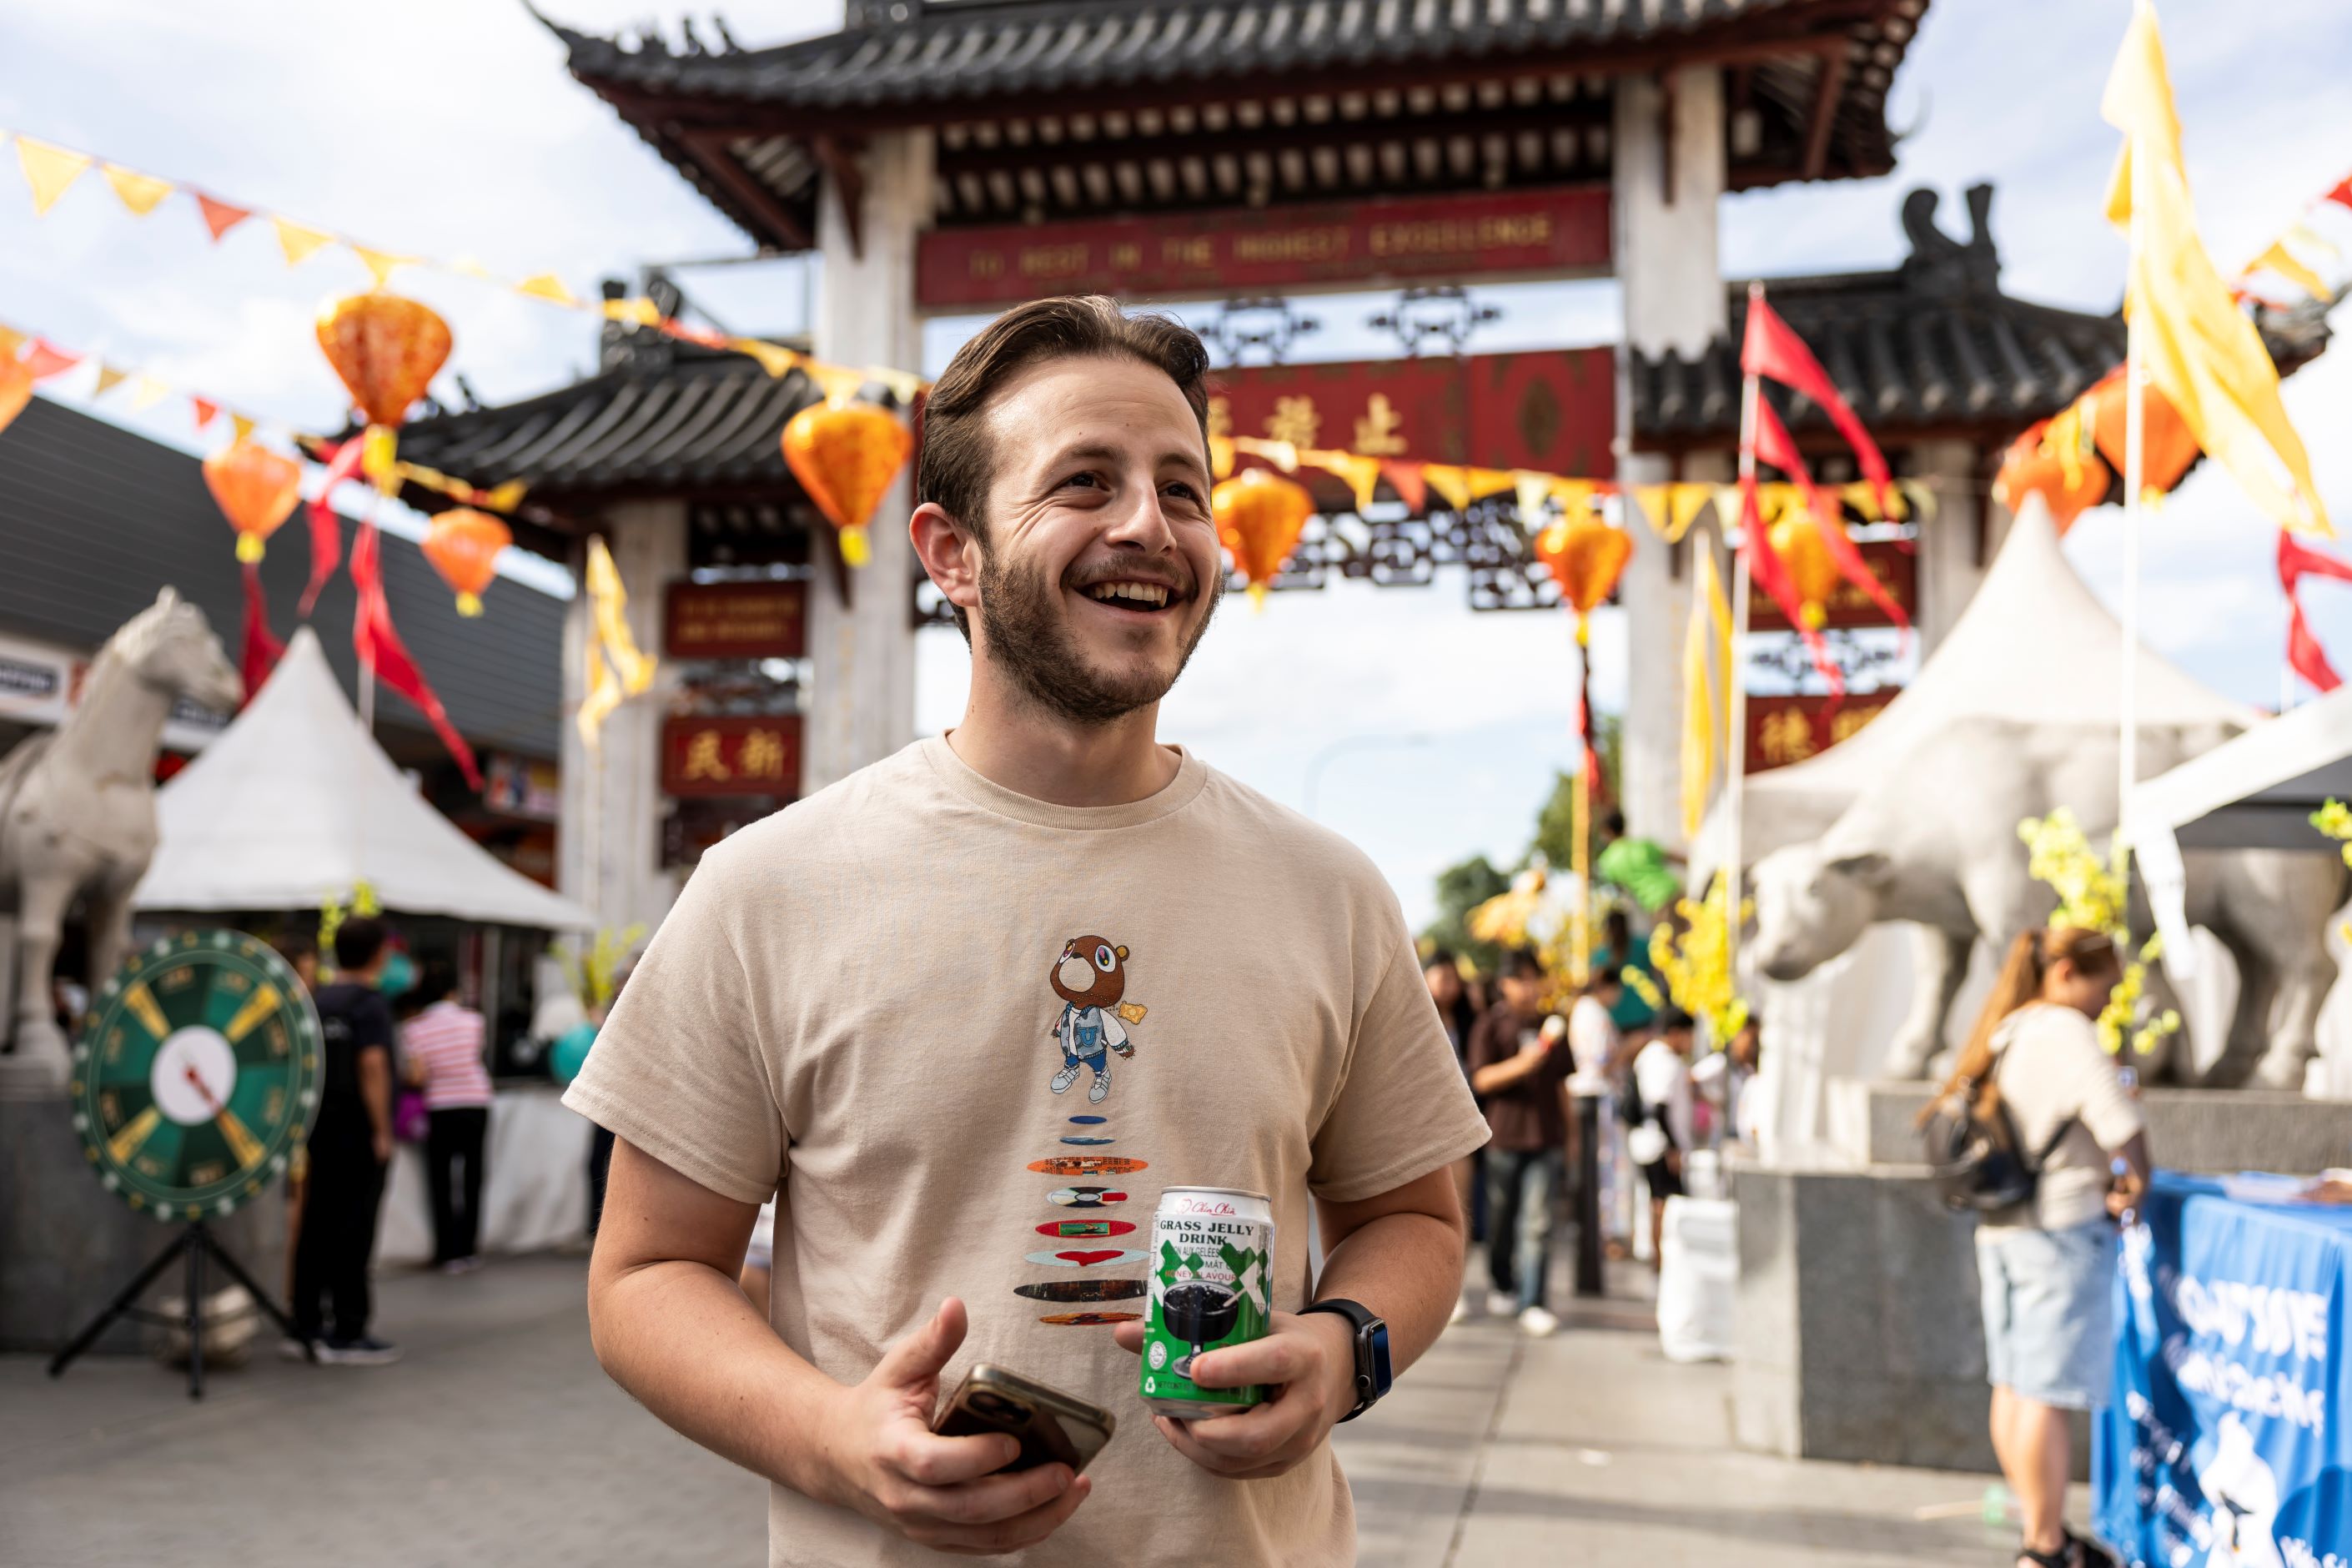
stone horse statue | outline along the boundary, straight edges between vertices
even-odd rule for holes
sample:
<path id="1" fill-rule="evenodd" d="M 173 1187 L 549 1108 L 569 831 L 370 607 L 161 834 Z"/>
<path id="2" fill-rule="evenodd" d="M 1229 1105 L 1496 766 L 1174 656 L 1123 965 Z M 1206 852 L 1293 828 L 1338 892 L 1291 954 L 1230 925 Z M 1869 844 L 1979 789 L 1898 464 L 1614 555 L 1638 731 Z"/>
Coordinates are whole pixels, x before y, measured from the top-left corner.
<path id="1" fill-rule="evenodd" d="M 163 727 L 176 700 L 184 697 L 208 709 L 233 711 L 244 699 L 242 681 L 200 609 L 166 586 L 152 605 L 128 622 L 108 641 L 90 668 L 79 705 L 57 730 L 22 742 L 0 761 L 0 999 L 14 968 L 14 1057 L 21 1070 L 47 1070 L 61 1087 L 68 1073 L 66 1042 L 55 1021 L 51 979 L 66 919 L 79 899 L 86 910 L 89 975 L 95 987 L 120 967 L 129 945 L 131 893 L 149 866 L 157 837 L 153 774 Z"/>
<path id="2" fill-rule="evenodd" d="M 1749 952 L 1771 979 L 1794 982 L 1847 950 L 1876 921 L 1911 921 L 1924 928 L 1916 962 L 1914 1008 L 1890 1047 L 1887 1078 L 1923 1078 L 1946 1038 L 1948 1017 L 1979 940 L 1999 948 L 2018 931 L 2046 923 L 2057 895 L 2030 876 L 2019 821 L 2064 805 L 2095 841 L 2113 832 L 2118 742 L 2113 730 L 1970 718 L 1943 727 L 1856 798 L 1820 839 L 1774 851 L 1754 868 L 1755 930 Z M 2206 1086 L 2300 1089 L 2305 1063 L 2317 1052 L 2316 1022 L 2336 972 L 2324 937 L 2346 894 L 2346 868 L 2333 853 L 2271 850 L 2186 851 L 2189 922 L 2210 931 L 2231 952 L 2241 981 L 2227 1047 L 2201 1080 Z M 2140 734 L 2139 777 L 2152 776 L 2225 740 L 2231 725 L 2153 727 Z M 2146 1063 L 2151 1079 L 2185 1076 L 2186 1051 Z M 2152 923 L 2135 878 L 2132 929 L 2145 933 Z M 2151 995 L 2168 993 L 2160 969 L 2150 971 Z"/>

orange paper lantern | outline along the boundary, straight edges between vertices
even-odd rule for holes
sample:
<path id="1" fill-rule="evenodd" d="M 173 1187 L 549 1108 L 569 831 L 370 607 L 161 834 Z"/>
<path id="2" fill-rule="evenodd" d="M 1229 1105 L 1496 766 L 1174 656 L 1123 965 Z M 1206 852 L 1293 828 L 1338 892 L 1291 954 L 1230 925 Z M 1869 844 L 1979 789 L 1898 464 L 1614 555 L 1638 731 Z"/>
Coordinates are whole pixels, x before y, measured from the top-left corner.
<path id="1" fill-rule="evenodd" d="M 1811 512 L 1801 504 L 1790 504 L 1769 527 L 1769 539 L 1800 602 L 1800 615 L 1806 628 L 1817 631 L 1827 623 L 1827 603 L 1843 580 L 1843 574 Z"/>
<path id="2" fill-rule="evenodd" d="M 800 410 L 788 423 L 782 435 L 782 449 L 787 464 L 816 506 L 839 531 L 843 557 L 853 565 L 863 565 L 869 556 L 865 532 L 866 524 L 913 450 L 911 432 L 887 411 L 866 402 L 829 402 Z"/>
<path id="3" fill-rule="evenodd" d="M 1575 515 L 1562 517 L 1540 531 L 1534 542 L 1535 554 L 1551 574 L 1568 605 L 1577 615 L 1577 637 L 1580 647 L 1589 641 L 1589 616 L 1614 589 L 1633 551 L 1633 539 L 1625 530 L 1611 525 L 1587 506 Z"/>
<path id="4" fill-rule="evenodd" d="M 369 425 L 398 426 L 446 362 L 453 346 L 450 330 L 441 317 L 419 302 L 379 289 L 331 301 L 317 319 L 317 336 L 322 351 Z"/>
<path id="5" fill-rule="evenodd" d="M 240 562 L 256 563 L 263 558 L 266 540 L 289 517 L 299 501 L 299 466 L 292 460 L 247 439 L 240 439 L 206 458 L 202 464 L 203 476 L 217 505 L 238 534 L 236 555 Z"/>
<path id="6" fill-rule="evenodd" d="M 1267 588 L 1295 550 L 1306 522 L 1316 508 L 1307 488 L 1263 468 L 1250 468 L 1215 486 L 1212 495 L 1213 514 L 1220 539 L 1242 575 L 1255 601 L 1262 607 Z"/>
<path id="7" fill-rule="evenodd" d="M 469 508 L 457 508 L 435 515 L 421 548 L 431 565 L 457 594 L 457 605 L 460 615 L 470 617 L 482 614 L 481 594 L 494 579 L 496 560 L 512 540 L 508 525 L 493 515 Z"/>
<path id="8" fill-rule="evenodd" d="M 12 355 L 0 355 L 0 430 L 5 430 L 29 403 L 33 390 L 33 377 L 28 368 Z"/>
<path id="9" fill-rule="evenodd" d="M 2168 399 L 2152 386 L 2146 389 L 2143 405 L 2143 484 L 2145 489 L 2165 493 L 2178 484 L 2201 452 L 2195 437 Z M 2127 405 L 2123 372 L 2117 371 L 2099 382 L 2083 397 L 2097 449 L 2116 475 L 2126 469 Z"/>
<path id="10" fill-rule="evenodd" d="M 1991 489 L 1995 500 L 2014 513 L 2029 494 L 2041 494 L 2049 507 L 2057 531 L 2062 536 L 2084 510 L 2100 502 L 2109 488 L 2112 473 L 2095 453 L 2077 453 L 2070 465 L 2051 436 L 2049 420 L 2030 428 L 2009 447 Z"/>

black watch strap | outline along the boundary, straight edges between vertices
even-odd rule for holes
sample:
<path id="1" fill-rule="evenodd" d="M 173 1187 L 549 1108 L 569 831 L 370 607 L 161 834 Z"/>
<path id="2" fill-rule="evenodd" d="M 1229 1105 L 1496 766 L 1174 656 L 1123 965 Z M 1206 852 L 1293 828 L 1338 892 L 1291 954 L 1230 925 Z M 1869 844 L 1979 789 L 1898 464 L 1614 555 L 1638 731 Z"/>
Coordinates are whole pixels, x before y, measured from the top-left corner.
<path id="1" fill-rule="evenodd" d="M 1355 1404 L 1340 1421 L 1351 1420 L 1368 1409 L 1390 1390 L 1391 1379 L 1386 1342 L 1386 1322 L 1358 1301 L 1343 1298 L 1331 1298 L 1314 1302 L 1302 1310 L 1303 1313 L 1328 1312 L 1348 1319 L 1353 1329 Z"/>

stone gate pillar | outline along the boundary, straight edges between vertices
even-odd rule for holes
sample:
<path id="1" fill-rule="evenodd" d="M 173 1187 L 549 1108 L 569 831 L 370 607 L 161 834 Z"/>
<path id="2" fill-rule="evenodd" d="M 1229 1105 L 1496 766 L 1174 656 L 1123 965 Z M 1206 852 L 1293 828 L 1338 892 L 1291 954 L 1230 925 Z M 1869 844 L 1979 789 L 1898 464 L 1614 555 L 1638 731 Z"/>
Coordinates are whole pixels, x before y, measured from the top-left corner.
<path id="1" fill-rule="evenodd" d="M 1690 67 L 1659 76 L 1619 77 L 1613 116 L 1614 272 L 1622 292 L 1625 350 L 1652 354 L 1671 349 L 1691 362 L 1727 330 L 1727 307 L 1717 253 L 1717 207 L 1725 189 L 1727 148 L 1721 72 L 1712 67 Z M 1687 568 L 1677 577 L 1669 548 L 1637 521 L 1635 550 L 1619 592 L 1628 627 L 1629 697 L 1624 728 L 1623 798 L 1630 832 L 1678 847 L 1682 840 L 1679 806 L 1680 649 L 1691 584 Z M 1626 486 L 1662 482 L 1673 477 L 1664 456 L 1639 452 L 1631 422 L 1630 378 L 1620 363 L 1617 475 Z"/>
<path id="2" fill-rule="evenodd" d="M 913 739 L 914 658 L 911 584 L 917 568 L 907 530 L 912 488 L 910 472 L 902 476 L 877 510 L 869 531 L 873 559 L 853 573 L 854 605 L 841 604 L 822 541 L 809 603 L 811 689 L 804 734 L 804 796 L 898 749 Z M 915 309 L 916 239 L 931 214 L 932 142 L 928 131 L 875 135 L 862 161 L 864 187 L 856 223 L 844 206 L 841 184 L 828 176 L 819 217 L 819 268 L 813 348 L 818 358 L 838 364 L 920 370 L 922 331 Z"/>

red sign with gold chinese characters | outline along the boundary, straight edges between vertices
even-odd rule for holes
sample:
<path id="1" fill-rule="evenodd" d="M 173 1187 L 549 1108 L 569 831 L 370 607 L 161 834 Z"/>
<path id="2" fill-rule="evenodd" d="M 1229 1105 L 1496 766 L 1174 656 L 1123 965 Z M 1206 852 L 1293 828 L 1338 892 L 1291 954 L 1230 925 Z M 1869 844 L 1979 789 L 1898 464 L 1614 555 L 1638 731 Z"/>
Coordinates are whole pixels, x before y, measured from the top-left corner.
<path id="1" fill-rule="evenodd" d="M 1860 542 L 1857 547 L 1863 561 L 1915 624 L 1918 616 L 1916 552 L 1892 539 Z M 1842 579 L 1824 605 L 1827 628 L 1890 628 L 1895 623 L 1854 584 Z M 1787 617 L 1760 585 L 1750 584 L 1749 626 L 1750 631 L 1789 632 L 1793 629 Z"/>
<path id="2" fill-rule="evenodd" d="M 797 580 L 759 580 L 705 583 L 673 581 L 667 590 L 664 651 L 677 658 L 751 658 L 803 657 L 805 647 L 806 583 Z"/>
<path id="3" fill-rule="evenodd" d="M 673 796 L 799 795 L 802 777 L 802 718 L 797 714 L 746 716 L 672 716 L 666 720 L 663 732 L 661 788 Z"/>
<path id="4" fill-rule="evenodd" d="M 1613 351 L 1596 348 L 1570 351 L 1237 368 L 1213 373 L 1210 384 L 1212 433 L 1289 441 L 1299 447 L 1347 450 L 1366 456 L 1501 468 L 1524 468 L 1576 478 L 1604 479 L 1613 476 Z M 1327 477 L 1302 470 L 1297 478 L 1313 482 Z"/>
<path id="5" fill-rule="evenodd" d="M 1901 692 L 1901 688 L 1883 687 L 1866 693 L 1847 696 L 1823 723 L 1829 700 L 1826 695 L 1749 695 L 1746 700 L 1747 740 L 1745 770 L 1749 775 L 1804 761 L 1829 746 L 1847 739 L 1872 722 Z"/>
<path id="6" fill-rule="evenodd" d="M 932 229 L 919 237 L 916 302 L 925 309 L 1009 304 L 1054 295 L 1089 292 L 1162 298 L 1190 294 L 1223 299 L 1261 290 L 1503 276 L 1549 278 L 1604 273 L 1612 264 L 1611 196 L 1605 188 L 1576 188 L 1202 212 L 1148 218 Z"/>

